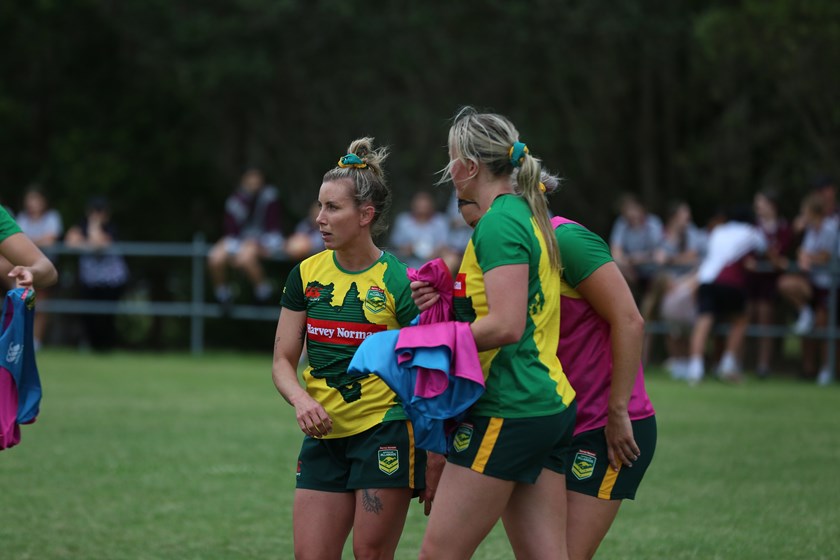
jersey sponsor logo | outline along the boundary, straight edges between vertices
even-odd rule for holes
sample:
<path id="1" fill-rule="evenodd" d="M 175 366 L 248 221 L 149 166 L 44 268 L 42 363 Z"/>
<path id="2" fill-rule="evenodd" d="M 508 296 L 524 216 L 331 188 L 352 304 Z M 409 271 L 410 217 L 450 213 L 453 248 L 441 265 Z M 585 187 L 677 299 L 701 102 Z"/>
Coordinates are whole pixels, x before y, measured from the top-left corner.
<path id="1" fill-rule="evenodd" d="M 384 446 L 379 448 L 378 453 L 378 464 L 380 471 L 389 476 L 395 473 L 399 468 L 399 455 L 397 447 L 391 446 Z"/>
<path id="2" fill-rule="evenodd" d="M 307 333 L 309 341 L 333 344 L 337 344 L 355 346 L 359 346 L 369 335 L 379 332 L 387 330 L 387 325 L 350 323 L 346 322 L 315 319 L 316 318 L 307 318 Z"/>
<path id="3" fill-rule="evenodd" d="M 16 363 L 20 360 L 23 353 L 23 343 L 11 343 L 8 348 L 6 356 L 6 362 L 12 364 Z"/>
<path id="4" fill-rule="evenodd" d="M 461 452 L 465 450 L 469 447 L 474 430 L 473 425 L 465 423 L 459 425 L 454 436 L 453 445 L 456 452 Z"/>
<path id="5" fill-rule="evenodd" d="M 581 450 L 576 453 L 572 467 L 572 474 L 579 480 L 585 480 L 589 478 L 593 475 L 595 465 L 597 459 L 596 454 L 590 451 Z"/>
<path id="6" fill-rule="evenodd" d="M 458 273 L 456 277 L 455 282 L 453 288 L 453 297 L 466 297 L 466 273 Z"/>
<path id="7" fill-rule="evenodd" d="M 365 300 L 365 308 L 372 313 L 377 314 L 386 309 L 386 296 L 384 290 L 374 285 L 369 288 Z"/>

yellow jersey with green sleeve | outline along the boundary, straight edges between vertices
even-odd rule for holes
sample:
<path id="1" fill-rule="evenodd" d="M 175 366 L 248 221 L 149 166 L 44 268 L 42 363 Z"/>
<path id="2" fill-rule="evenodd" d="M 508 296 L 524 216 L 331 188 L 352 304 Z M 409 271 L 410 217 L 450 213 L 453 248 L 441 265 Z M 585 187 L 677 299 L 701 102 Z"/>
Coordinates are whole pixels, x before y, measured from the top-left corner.
<path id="1" fill-rule="evenodd" d="M 4 207 L 0 206 L 0 243 L 12 235 L 18 233 L 22 233 L 20 228 L 12 217 Z"/>
<path id="2" fill-rule="evenodd" d="M 504 195 L 495 199 L 485 215 L 478 223 L 468 244 L 455 284 L 453 302 L 457 321 L 475 322 L 489 314 L 483 275 L 498 266 L 527 264 L 529 268 L 528 289 L 528 308 L 525 331 L 518 342 L 479 353 L 486 382 L 486 391 L 472 409 L 473 415 L 505 418 L 523 418 L 556 414 L 566 409 L 574 399 L 575 393 L 565 376 L 556 353 L 559 339 L 560 311 L 560 272 L 551 268 L 544 238 L 525 200 L 515 195 Z"/>
<path id="3" fill-rule="evenodd" d="M 325 408 L 333 423 L 333 431 L 325 438 L 340 438 L 358 434 L 384 421 L 408 419 L 394 392 L 376 375 L 352 379 L 346 371 L 355 352 L 365 338 L 373 333 L 405 326 L 419 313 L 412 299 L 405 265 L 385 251 L 371 267 L 361 271 L 348 271 L 339 266 L 333 250 L 326 250 L 307 259 L 295 266 L 287 279 L 281 301 L 283 308 L 306 312 L 306 345 L 309 363 L 303 374 L 307 392 Z"/>

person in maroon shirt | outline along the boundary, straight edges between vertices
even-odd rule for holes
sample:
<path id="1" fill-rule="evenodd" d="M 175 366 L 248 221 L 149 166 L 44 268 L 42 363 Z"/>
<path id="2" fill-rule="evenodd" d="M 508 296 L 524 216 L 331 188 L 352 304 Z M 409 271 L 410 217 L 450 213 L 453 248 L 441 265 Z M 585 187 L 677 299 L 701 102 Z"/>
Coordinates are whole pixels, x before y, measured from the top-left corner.
<path id="1" fill-rule="evenodd" d="M 793 244 L 793 231 L 787 220 L 779 214 L 777 193 L 773 189 L 767 188 L 754 195 L 753 207 L 756 217 L 756 224 L 762 231 L 767 241 L 767 250 L 761 263 L 772 268 L 752 269 L 750 273 L 748 286 L 749 308 L 753 323 L 762 326 L 775 324 L 775 310 L 779 295 L 777 287 L 779 277 L 788 267 L 790 262 L 788 256 Z M 758 339 L 758 349 L 756 371 L 759 378 L 765 378 L 769 375 L 773 351 L 774 339 L 768 336 L 763 336 Z"/>
<path id="2" fill-rule="evenodd" d="M 281 212 L 278 190 L 273 186 L 266 184 L 263 174 L 259 169 L 249 168 L 243 175 L 239 186 L 226 200 L 224 218 L 224 235 L 212 248 L 208 255 L 208 264 L 213 282 L 216 299 L 224 305 L 232 300 L 231 289 L 227 283 L 226 270 L 228 265 L 243 271 L 253 286 L 256 300 L 260 302 L 268 301 L 274 290 L 266 278 L 260 259 L 280 254 L 284 246 L 284 239 L 281 232 Z"/>

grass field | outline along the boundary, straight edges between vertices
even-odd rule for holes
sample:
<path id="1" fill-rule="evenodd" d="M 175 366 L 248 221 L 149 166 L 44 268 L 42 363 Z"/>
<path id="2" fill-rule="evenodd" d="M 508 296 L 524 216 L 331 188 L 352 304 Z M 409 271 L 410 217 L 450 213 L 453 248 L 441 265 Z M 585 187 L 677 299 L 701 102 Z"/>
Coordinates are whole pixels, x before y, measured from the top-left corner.
<path id="1" fill-rule="evenodd" d="M 0 559 L 167 559 L 292 558 L 291 513 L 296 453 L 301 439 L 290 407 L 273 391 L 269 355 L 211 354 L 199 359 L 184 355 L 118 354 L 93 356 L 67 351 L 46 351 L 38 356 L 45 393 L 38 423 L 24 428 L 21 445 L 0 454 Z M 840 389 L 780 380 L 729 387 L 710 381 L 692 390 L 652 371 L 647 384 L 658 412 L 659 442 L 654 462 L 635 502 L 627 502 L 600 550 L 599 558 L 703 559 L 836 558 L 840 553 Z M 420 506 L 413 505 L 397 558 L 415 558 L 425 524 Z M 513 558 L 503 532 L 498 526 L 474 556 L 482 560 Z"/>

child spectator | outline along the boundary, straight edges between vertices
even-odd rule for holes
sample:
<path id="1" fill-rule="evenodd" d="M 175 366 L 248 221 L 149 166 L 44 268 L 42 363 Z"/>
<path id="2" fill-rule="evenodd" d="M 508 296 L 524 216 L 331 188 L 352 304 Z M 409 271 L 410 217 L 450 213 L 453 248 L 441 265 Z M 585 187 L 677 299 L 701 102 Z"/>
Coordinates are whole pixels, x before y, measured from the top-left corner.
<path id="1" fill-rule="evenodd" d="M 285 242 L 281 232 L 281 210 L 278 191 L 275 187 L 266 184 L 262 172 L 255 168 L 249 168 L 244 172 L 239 186 L 226 200 L 224 218 L 224 236 L 213 246 L 208 255 L 208 263 L 214 287 L 215 298 L 224 305 L 232 302 L 232 292 L 225 276 L 228 264 L 244 272 L 253 286 L 255 299 L 260 302 L 265 302 L 272 296 L 273 286 L 267 281 L 260 259 L 280 254 Z"/>

